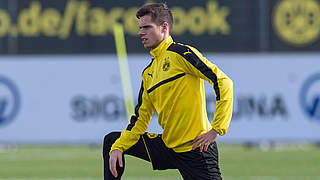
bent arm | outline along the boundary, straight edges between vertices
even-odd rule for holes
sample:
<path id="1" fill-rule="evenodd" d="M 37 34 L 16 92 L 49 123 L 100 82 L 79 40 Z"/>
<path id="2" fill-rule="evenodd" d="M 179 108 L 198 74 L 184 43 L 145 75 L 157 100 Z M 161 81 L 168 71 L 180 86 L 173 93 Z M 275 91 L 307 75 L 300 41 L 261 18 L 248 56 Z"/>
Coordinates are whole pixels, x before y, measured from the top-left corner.
<path id="1" fill-rule="evenodd" d="M 138 103 L 135 108 L 135 114 L 131 116 L 131 118 L 129 123 L 126 129 L 121 132 L 121 136 L 115 142 L 112 146 L 110 152 L 114 150 L 118 150 L 122 152 L 122 153 L 138 142 L 140 135 L 144 134 L 148 126 L 150 120 L 154 111 L 154 107 L 151 102 L 145 88 L 144 87 L 143 81 L 142 81 L 138 99 Z"/>
<path id="2" fill-rule="evenodd" d="M 185 72 L 193 75 L 205 80 L 213 85 L 215 96 L 216 94 L 216 109 L 214 115 L 214 119 L 212 123 L 213 129 L 217 131 L 220 135 L 224 135 L 227 131 L 231 120 L 232 115 L 233 103 L 233 83 L 231 79 L 227 76 L 214 64 L 209 61 L 204 57 L 203 57 L 201 53 L 194 48 L 189 46 L 180 46 L 174 50 L 180 55 L 177 55 L 181 63 L 181 67 L 183 68 Z"/>

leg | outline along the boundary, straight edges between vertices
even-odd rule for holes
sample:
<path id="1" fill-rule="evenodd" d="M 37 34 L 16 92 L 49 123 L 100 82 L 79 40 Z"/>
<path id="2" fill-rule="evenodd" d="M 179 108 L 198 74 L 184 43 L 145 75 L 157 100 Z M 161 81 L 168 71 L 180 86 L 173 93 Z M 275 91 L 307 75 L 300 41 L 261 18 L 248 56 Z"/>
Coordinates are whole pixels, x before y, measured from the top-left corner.
<path id="1" fill-rule="evenodd" d="M 147 154 L 142 138 L 140 138 L 138 142 L 133 146 L 129 149 L 123 153 L 123 167 L 121 168 L 117 162 L 117 167 L 118 177 L 116 178 L 113 176 L 109 170 L 109 154 L 112 144 L 120 137 L 121 133 L 119 132 L 112 132 L 110 133 L 104 137 L 103 149 L 104 167 L 104 179 L 107 180 L 120 180 L 124 170 L 125 163 L 124 154 L 128 154 L 145 160 L 148 161 L 150 161 Z"/>
<path id="2" fill-rule="evenodd" d="M 117 162 L 117 166 L 118 178 L 115 178 L 111 173 L 109 169 L 109 158 L 110 158 L 109 154 L 112 144 L 120 137 L 121 133 L 119 132 L 112 132 L 110 133 L 104 137 L 103 150 L 104 168 L 104 179 L 107 180 L 119 180 L 121 177 L 123 173 L 124 169 L 125 162 L 124 161 L 124 155 L 123 158 L 123 168 L 120 168 L 120 167 Z"/>
<path id="3" fill-rule="evenodd" d="M 176 153 L 175 158 L 177 165 L 179 171 L 185 180 L 222 180 L 220 171 L 218 163 L 218 151 L 216 143 L 214 142 L 209 146 L 207 151 L 205 152 L 199 152 L 199 147 L 195 150 L 190 151 L 181 153 Z"/>

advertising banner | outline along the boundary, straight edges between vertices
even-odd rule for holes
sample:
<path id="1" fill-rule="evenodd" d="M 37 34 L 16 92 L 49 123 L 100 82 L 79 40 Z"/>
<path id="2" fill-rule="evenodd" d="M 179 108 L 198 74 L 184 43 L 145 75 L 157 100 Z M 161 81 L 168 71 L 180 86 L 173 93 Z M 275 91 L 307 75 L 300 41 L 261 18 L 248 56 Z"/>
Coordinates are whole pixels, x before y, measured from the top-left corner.
<path id="1" fill-rule="evenodd" d="M 320 1 L 316 0 L 271 0 L 270 19 L 270 51 L 320 51 L 320 23 L 319 19 L 320 13 Z"/>
<path id="2" fill-rule="evenodd" d="M 0 62 L 0 142 L 23 143 L 100 143 L 105 135 L 112 131 L 120 131 L 126 128 L 128 122 L 122 92 L 121 79 L 116 56 L 29 56 L 21 57 L 11 56 L 2 58 Z M 229 55 L 225 54 L 207 54 L 208 59 L 219 66 L 234 82 L 234 112 L 228 133 L 219 139 L 225 142 L 272 140 L 279 141 L 318 141 L 320 137 L 320 68 L 319 55 L 279 54 L 254 54 L 250 55 L 238 54 Z M 132 54 L 129 58 L 130 73 L 133 91 L 133 95 L 136 105 L 141 79 L 141 72 L 149 63 L 152 57 Z M 206 82 L 207 110 L 209 120 L 212 121 L 215 107 L 215 99 L 212 87 Z M 162 129 L 157 123 L 156 113 L 150 123 L 148 131 L 161 133 Z"/>
<path id="3" fill-rule="evenodd" d="M 145 51 L 137 34 L 139 30 L 138 20 L 135 15 L 139 7 L 143 5 L 147 1 L 143 0 L 134 1 L 128 0 L 97 0 L 93 1 L 87 0 L 60 0 L 56 1 L 38 0 L 25 1 L 17 0 L 8 0 L 0 3 L 0 54 L 66 54 L 79 53 L 83 54 L 100 53 L 115 53 L 115 48 L 113 34 L 113 27 L 115 23 L 119 23 L 123 25 L 126 38 L 128 53 L 134 53 L 145 52 Z M 187 0 L 183 1 L 177 0 L 173 0 L 167 3 L 172 11 L 174 18 L 174 26 L 172 34 L 176 41 L 193 44 L 207 52 L 214 51 L 244 51 L 246 52 L 257 51 L 258 45 L 258 37 L 259 33 L 257 24 L 258 12 L 257 5 L 259 1 L 253 0 L 243 0 L 239 1 L 227 0 L 207 0 L 199 1 Z"/>
<path id="4" fill-rule="evenodd" d="M 183 1 L 173 0 L 167 3 L 173 14 L 174 22 L 172 36 L 178 42 L 194 45 L 204 52 L 252 52 L 295 51 L 320 51 L 320 22 L 318 18 L 320 14 L 320 0 L 205 0 L 199 1 L 187 0 Z M 128 53 L 146 53 L 137 34 L 139 30 L 139 20 L 134 16 L 138 8 L 150 1 L 140 0 L 135 1 L 127 0 L 97 0 L 93 1 L 85 0 L 59 0 L 55 1 L 37 0 L 24 1 L 20 0 L 2 0 L 0 4 L 0 54 L 98 54 L 105 53 L 110 54 L 115 53 L 114 36 L 113 28 L 116 23 L 123 25 Z"/>

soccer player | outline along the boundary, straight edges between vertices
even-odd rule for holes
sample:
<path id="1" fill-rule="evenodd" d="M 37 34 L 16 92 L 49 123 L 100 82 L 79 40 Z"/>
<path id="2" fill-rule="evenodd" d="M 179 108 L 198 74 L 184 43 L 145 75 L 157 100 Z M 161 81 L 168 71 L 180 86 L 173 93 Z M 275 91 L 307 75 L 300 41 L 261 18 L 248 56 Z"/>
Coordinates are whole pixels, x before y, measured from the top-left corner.
<path id="1" fill-rule="evenodd" d="M 104 180 L 119 179 L 123 173 L 125 164 L 124 159 L 124 154 L 128 154 L 151 162 L 154 170 L 178 169 L 184 179 L 189 180 L 222 180 L 218 162 L 218 152 L 216 140 L 219 136 L 226 133 L 232 116 L 233 96 L 233 83 L 218 67 L 209 61 L 196 49 L 191 46 L 175 43 L 170 35 L 173 24 L 173 17 L 166 4 L 162 3 L 146 4 L 137 11 L 136 15 L 139 20 L 140 31 L 138 33 L 145 48 L 150 49 L 150 53 L 154 57 L 151 62 L 143 71 L 141 87 L 138 98 L 138 103 L 126 129 L 121 132 L 113 132 L 105 136 L 103 148 L 104 166 Z M 212 125 L 208 120 L 206 110 L 204 86 L 204 80 L 212 84 L 216 97 L 216 108 Z M 158 121 L 163 129 L 163 134 L 153 134 L 145 132 L 155 109 L 158 114 Z"/>

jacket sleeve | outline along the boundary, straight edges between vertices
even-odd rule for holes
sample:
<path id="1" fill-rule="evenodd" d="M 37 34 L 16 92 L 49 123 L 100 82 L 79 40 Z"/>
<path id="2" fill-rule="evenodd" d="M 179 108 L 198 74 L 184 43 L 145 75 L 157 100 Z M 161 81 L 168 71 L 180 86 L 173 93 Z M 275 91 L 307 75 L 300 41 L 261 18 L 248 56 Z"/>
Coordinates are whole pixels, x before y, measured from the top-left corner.
<path id="1" fill-rule="evenodd" d="M 212 124 L 213 128 L 221 135 L 223 135 L 227 132 L 231 119 L 232 115 L 233 103 L 233 84 L 232 80 L 221 71 L 217 66 L 213 64 L 204 57 L 203 57 L 201 53 L 194 48 L 189 46 L 179 45 L 180 47 L 175 50 L 179 54 L 177 58 L 180 62 L 183 69 L 187 74 L 191 74 L 205 80 L 213 85 L 214 90 L 216 97 L 216 107 Z"/>
<path id="2" fill-rule="evenodd" d="M 154 111 L 154 107 L 151 102 L 145 88 L 144 87 L 143 81 L 142 81 L 138 99 L 138 103 L 135 108 L 135 114 L 131 116 L 130 122 L 129 123 L 126 129 L 121 132 L 121 136 L 115 142 L 112 146 L 110 152 L 114 150 L 120 150 L 122 153 L 138 142 L 140 135 L 144 134 L 148 126 L 150 120 Z"/>

